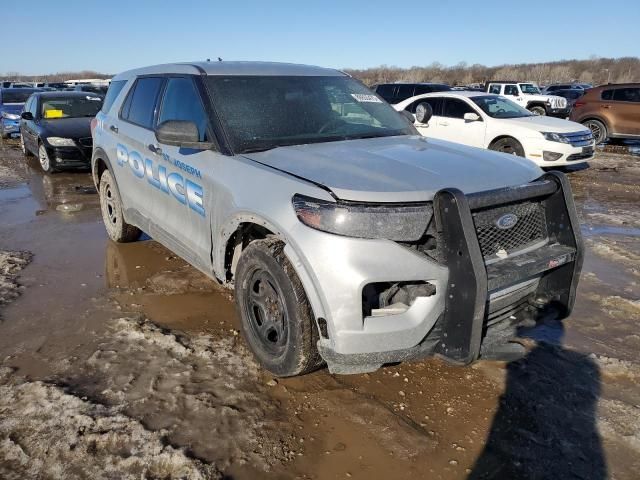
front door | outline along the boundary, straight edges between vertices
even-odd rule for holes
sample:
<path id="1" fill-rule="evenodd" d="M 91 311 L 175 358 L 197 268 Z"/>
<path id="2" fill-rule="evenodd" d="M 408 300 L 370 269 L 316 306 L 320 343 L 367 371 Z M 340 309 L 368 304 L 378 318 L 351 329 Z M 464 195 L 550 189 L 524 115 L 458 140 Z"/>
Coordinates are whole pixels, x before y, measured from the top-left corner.
<path id="1" fill-rule="evenodd" d="M 154 148 L 157 152 L 152 158 L 156 166 L 151 166 L 154 170 L 154 178 L 158 178 L 159 170 L 164 169 L 169 191 L 162 195 L 154 206 L 154 219 L 187 252 L 182 252 L 196 265 L 210 265 L 211 243 L 210 221 L 212 212 L 206 210 L 207 201 L 212 192 L 217 163 L 223 160 L 222 155 L 211 149 L 186 148 L 162 144 L 155 140 Z M 200 142 L 211 143 L 213 136 L 202 100 L 193 76 L 170 76 L 167 81 L 158 117 L 158 126 L 167 121 L 174 120 L 194 122 L 198 128 Z"/>
<path id="2" fill-rule="evenodd" d="M 428 103 L 432 108 L 432 116 L 429 122 L 425 124 L 415 122 L 416 128 L 420 134 L 426 137 L 439 139 L 440 137 L 439 133 L 438 120 L 441 114 L 443 99 L 440 97 L 427 97 L 416 100 L 407 106 L 405 110 L 415 115 L 417 105 L 421 103 Z"/>
<path id="3" fill-rule="evenodd" d="M 438 119 L 438 130 L 439 138 L 449 141 L 480 148 L 484 148 L 484 143 L 486 124 L 476 109 L 475 109 L 464 100 L 456 98 L 445 97 L 441 115 Z M 475 113 L 481 119 L 476 121 L 465 120 L 463 116 L 467 113 Z"/>

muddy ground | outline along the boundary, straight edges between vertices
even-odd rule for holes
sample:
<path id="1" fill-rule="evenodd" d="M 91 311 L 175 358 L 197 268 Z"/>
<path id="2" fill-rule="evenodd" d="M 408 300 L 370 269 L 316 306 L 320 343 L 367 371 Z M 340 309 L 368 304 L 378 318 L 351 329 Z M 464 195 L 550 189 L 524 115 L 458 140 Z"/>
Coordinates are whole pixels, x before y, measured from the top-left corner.
<path id="1" fill-rule="evenodd" d="M 94 478 L 362 479 L 457 479 L 470 478 L 637 479 L 640 465 L 640 313 L 640 161 L 635 155 L 599 152 L 590 168 L 570 173 L 588 249 L 575 311 L 562 328 L 549 326 L 545 342 L 532 343 L 525 359 L 509 364 L 483 361 L 462 369 L 433 359 L 387 367 L 369 375 L 331 376 L 325 369 L 301 378 L 275 380 L 258 367 L 244 345 L 230 295 L 151 239 L 124 245 L 108 242 L 100 218 L 97 198 L 87 171 L 43 176 L 34 160 L 24 160 L 14 140 L 0 146 L 0 479 Z"/>

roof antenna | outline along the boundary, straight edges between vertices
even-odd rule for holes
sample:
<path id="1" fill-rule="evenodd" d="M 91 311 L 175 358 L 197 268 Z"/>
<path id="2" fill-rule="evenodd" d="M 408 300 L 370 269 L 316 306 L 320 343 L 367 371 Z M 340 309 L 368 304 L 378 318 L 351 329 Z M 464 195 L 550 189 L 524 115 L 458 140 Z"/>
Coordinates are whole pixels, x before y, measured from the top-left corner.
<path id="1" fill-rule="evenodd" d="M 223 61 L 224 60 L 220 57 L 217 58 L 219 62 Z"/>
<path id="2" fill-rule="evenodd" d="M 208 58 L 207 57 L 206 62 L 210 62 L 210 58 Z"/>

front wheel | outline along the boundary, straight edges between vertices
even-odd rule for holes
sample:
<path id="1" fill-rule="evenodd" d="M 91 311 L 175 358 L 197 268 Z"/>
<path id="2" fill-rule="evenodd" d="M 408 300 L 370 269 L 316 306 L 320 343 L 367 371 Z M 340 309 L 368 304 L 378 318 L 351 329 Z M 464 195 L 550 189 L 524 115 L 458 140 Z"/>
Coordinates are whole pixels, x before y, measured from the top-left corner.
<path id="1" fill-rule="evenodd" d="M 492 143 L 489 148 L 493 150 L 522 157 L 524 157 L 525 153 L 523 147 L 518 141 L 513 138 L 502 138 Z"/>
<path id="2" fill-rule="evenodd" d="M 583 121 L 583 125 L 591 130 L 596 145 L 601 143 L 607 140 L 608 135 L 606 126 L 598 120 L 588 120 L 584 122 Z"/>
<path id="3" fill-rule="evenodd" d="M 264 368 L 275 375 L 283 377 L 305 374 L 322 366 L 322 360 L 317 350 L 318 333 L 311 308 L 301 283 L 293 267 L 284 253 L 284 243 L 275 239 L 266 239 L 252 242 L 241 254 L 235 274 L 235 297 L 245 339 L 254 354 Z"/>
<path id="4" fill-rule="evenodd" d="M 42 169 L 45 173 L 54 173 L 55 169 L 46 149 L 46 147 L 41 143 L 38 149 L 38 157 L 40 165 Z"/>
<path id="5" fill-rule="evenodd" d="M 536 115 L 543 116 L 544 116 L 546 115 L 546 111 L 544 107 L 540 106 L 534 106 L 530 108 L 529 107 L 529 111 Z"/>
<path id="6" fill-rule="evenodd" d="M 114 241 L 120 243 L 132 242 L 139 238 L 141 231 L 136 227 L 127 223 L 123 216 L 123 211 L 122 202 L 115 182 L 109 170 L 105 170 L 100 178 L 99 189 L 99 195 L 103 220 L 109 237 Z"/>

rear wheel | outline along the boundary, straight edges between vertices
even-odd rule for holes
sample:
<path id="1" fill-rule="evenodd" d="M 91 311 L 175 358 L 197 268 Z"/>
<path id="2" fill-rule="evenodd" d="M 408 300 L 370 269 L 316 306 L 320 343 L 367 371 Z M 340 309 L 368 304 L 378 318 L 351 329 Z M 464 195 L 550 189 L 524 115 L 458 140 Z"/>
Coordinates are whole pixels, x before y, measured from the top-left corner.
<path id="1" fill-rule="evenodd" d="M 111 239 L 116 242 L 123 243 L 135 241 L 139 238 L 141 231 L 136 227 L 127 223 L 124 219 L 121 199 L 115 183 L 110 171 L 106 169 L 100 178 L 99 189 L 99 194 L 102 214 L 104 223 L 108 234 Z"/>
<path id="2" fill-rule="evenodd" d="M 276 239 L 266 239 L 252 242 L 241 254 L 235 274 L 235 298 L 241 321 L 244 335 L 252 351 L 263 367 L 275 375 L 284 377 L 308 373 L 320 367 L 323 362 L 317 350 L 318 333 L 311 308 L 301 283 L 291 264 L 284 253 L 284 243 Z"/>
<path id="3" fill-rule="evenodd" d="M 522 157 L 526 156 L 524 150 L 521 144 L 514 138 L 509 137 L 500 139 L 492 143 L 489 148 L 493 150 L 518 156 Z"/>
<path id="4" fill-rule="evenodd" d="M 591 130 L 596 144 L 599 144 L 607 140 L 608 133 L 606 126 L 602 122 L 598 120 L 593 119 L 591 120 L 583 121 L 583 125 Z"/>
<path id="5" fill-rule="evenodd" d="M 530 111 L 535 114 L 540 116 L 544 116 L 546 115 L 546 111 L 544 107 L 542 106 L 537 105 L 529 108 L 529 112 Z"/>

